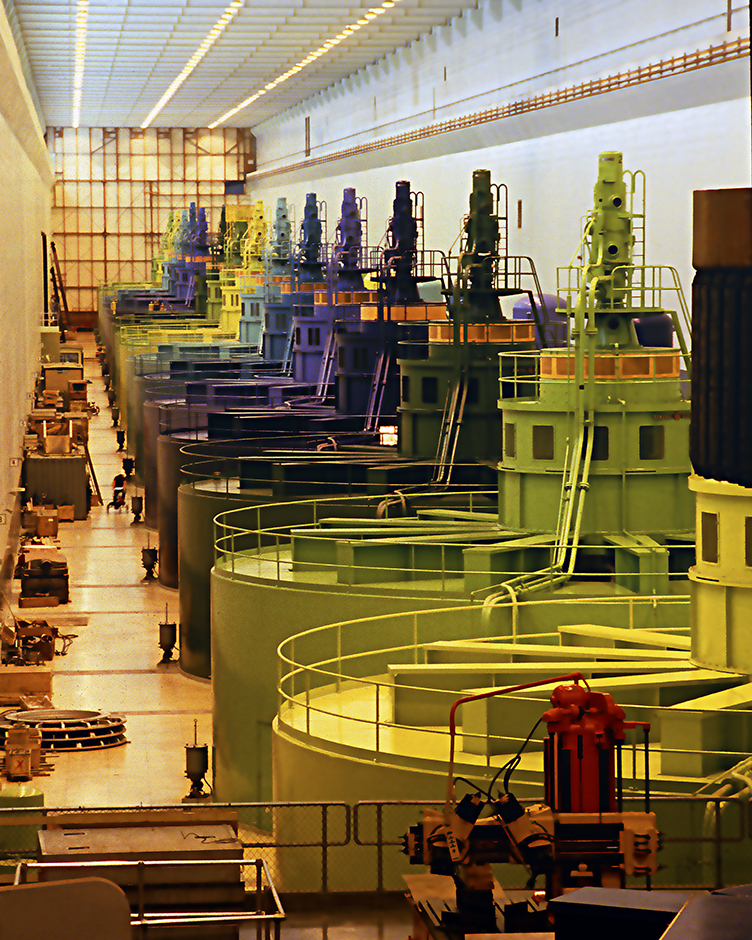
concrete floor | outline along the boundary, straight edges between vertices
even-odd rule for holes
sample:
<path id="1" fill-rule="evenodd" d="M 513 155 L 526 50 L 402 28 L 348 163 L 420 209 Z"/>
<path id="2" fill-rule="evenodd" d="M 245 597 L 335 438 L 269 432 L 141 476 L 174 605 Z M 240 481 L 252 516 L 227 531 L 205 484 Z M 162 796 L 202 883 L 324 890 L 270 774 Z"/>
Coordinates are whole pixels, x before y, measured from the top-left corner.
<path id="1" fill-rule="evenodd" d="M 312 912 L 292 912 L 283 923 L 281 931 L 284 940 L 408 940 L 412 930 L 412 915 L 406 900 L 403 907 L 388 907 L 384 909 L 345 908 L 341 910 Z M 250 930 L 246 936 L 251 937 Z"/>
<path id="2" fill-rule="evenodd" d="M 140 551 L 146 544 L 158 545 L 157 533 L 133 523 L 130 511 L 107 511 L 106 506 L 93 506 L 88 520 L 60 523 L 57 542 L 68 563 L 71 602 L 56 608 L 16 610 L 18 616 L 45 618 L 63 633 L 77 635 L 66 656 L 56 656 L 53 665 L 53 704 L 55 708 L 94 709 L 126 715 L 128 745 L 101 751 L 53 755 L 54 772 L 33 782 L 44 793 L 46 806 L 61 807 L 178 803 L 188 792 L 189 784 L 185 777 L 185 744 L 193 741 L 194 719 L 198 720 L 199 743 L 211 743 L 211 683 L 183 676 L 176 663 L 158 667 L 161 652 L 158 646 L 159 623 L 168 608 L 170 618 L 178 619 L 178 592 L 153 581 L 145 583 Z M 122 471 L 122 464 L 92 334 L 81 333 L 72 339 L 85 347 L 85 377 L 90 378 L 89 399 L 100 407 L 100 414 L 90 418 L 89 448 L 105 504 L 112 498 L 112 478 Z M 128 485 L 127 506 L 130 510 L 130 496 L 144 492 Z M 14 602 L 21 582 L 15 581 Z"/>
<path id="3" fill-rule="evenodd" d="M 17 609 L 19 581 L 14 582 L 13 607 L 17 617 L 44 619 L 75 638 L 66 656 L 56 656 L 53 663 L 53 707 L 65 709 L 93 709 L 126 715 L 127 745 L 106 750 L 50 755 L 53 771 L 32 781 L 44 793 L 46 807 L 104 807 L 145 804 L 160 805 L 180 803 L 190 787 L 185 775 L 185 744 L 193 742 L 194 720 L 198 721 L 198 742 L 212 745 L 212 684 L 183 675 L 177 664 L 157 665 L 162 653 L 158 646 L 159 621 L 179 618 L 178 592 L 154 581 L 145 582 L 140 549 L 158 544 L 157 532 L 132 523 L 131 511 L 107 511 L 106 506 L 94 506 L 87 520 L 60 524 L 57 543 L 67 560 L 70 580 L 70 603 L 57 608 Z M 290 913 L 282 927 L 283 937 L 310 940 L 402 940 L 410 934 L 411 916 L 407 902 L 380 910 L 348 908 Z M 89 399 L 100 407 L 100 413 L 90 419 L 89 448 L 105 504 L 112 498 L 112 479 L 123 468 L 92 335 L 84 333 L 71 338 L 85 347 L 85 377 L 90 378 Z M 127 508 L 131 496 L 144 493 L 133 485 L 128 485 Z M 242 928 L 241 937 L 255 937 L 255 928 Z"/>

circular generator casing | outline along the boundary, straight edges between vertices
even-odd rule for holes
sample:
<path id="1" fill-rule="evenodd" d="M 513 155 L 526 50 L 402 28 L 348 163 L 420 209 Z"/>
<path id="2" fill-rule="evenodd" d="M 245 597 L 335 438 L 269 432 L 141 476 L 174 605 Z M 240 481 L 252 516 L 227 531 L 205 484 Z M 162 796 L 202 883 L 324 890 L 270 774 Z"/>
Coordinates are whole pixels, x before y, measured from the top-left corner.
<path id="1" fill-rule="evenodd" d="M 508 350 L 533 350 L 535 342 L 533 321 L 510 321 L 458 325 L 461 331 L 468 330 L 458 345 L 453 321 L 432 321 L 426 325 L 410 324 L 414 331 L 423 326 L 423 337 L 417 331 L 400 342 L 398 358 L 401 379 L 399 412 L 400 416 L 400 454 L 405 457 L 426 458 L 436 457 L 448 397 L 461 369 L 466 377 L 467 393 L 455 458 L 456 462 L 495 461 L 501 449 L 502 421 L 497 402 L 498 362 L 499 353 Z"/>
<path id="2" fill-rule="evenodd" d="M 682 395 L 681 357 L 678 349 L 640 348 L 622 352 L 598 351 L 595 355 L 595 435 L 581 526 L 582 534 L 615 533 L 693 533 L 694 522 L 693 500 L 687 488 L 690 404 Z M 541 352 L 539 363 L 520 368 L 519 357 L 516 368 L 523 380 L 510 381 L 511 357 L 501 355 L 500 398 L 504 428 L 503 458 L 499 463 L 499 522 L 507 528 L 533 533 L 556 532 L 560 508 L 564 470 L 577 437 L 573 351 L 566 349 L 551 349 Z"/>

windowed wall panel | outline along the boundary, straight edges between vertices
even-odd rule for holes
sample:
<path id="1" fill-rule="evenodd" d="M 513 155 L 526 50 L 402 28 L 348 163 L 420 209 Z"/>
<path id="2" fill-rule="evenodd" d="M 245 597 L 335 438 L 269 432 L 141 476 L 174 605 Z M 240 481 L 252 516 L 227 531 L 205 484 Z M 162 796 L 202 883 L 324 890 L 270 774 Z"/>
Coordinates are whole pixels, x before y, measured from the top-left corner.
<path id="1" fill-rule="evenodd" d="M 192 201 L 206 209 L 210 231 L 216 230 L 222 205 L 243 201 L 243 195 L 225 195 L 225 182 L 243 180 L 255 157 L 255 141 L 247 130 L 234 128 L 214 129 L 48 128 L 47 143 L 56 179 L 53 196 L 52 238 L 57 248 L 72 322 L 86 323 L 94 318 L 97 307 L 97 287 L 104 282 L 147 281 L 170 212 L 186 209 Z"/>

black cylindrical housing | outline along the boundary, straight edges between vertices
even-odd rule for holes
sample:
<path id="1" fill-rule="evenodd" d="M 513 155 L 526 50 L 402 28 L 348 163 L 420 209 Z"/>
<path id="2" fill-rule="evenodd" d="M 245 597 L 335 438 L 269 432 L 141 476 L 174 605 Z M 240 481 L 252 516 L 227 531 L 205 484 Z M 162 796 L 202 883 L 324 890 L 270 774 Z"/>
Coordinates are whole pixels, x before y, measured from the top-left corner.
<path id="1" fill-rule="evenodd" d="M 695 193 L 693 262 L 697 271 L 692 288 L 692 371 L 690 455 L 695 473 L 703 477 L 752 487 L 752 322 L 752 189 L 703 191 Z"/>
<path id="2" fill-rule="evenodd" d="M 186 775 L 189 779 L 202 780 L 208 771 L 209 764 L 208 755 L 208 745 L 186 745 Z"/>

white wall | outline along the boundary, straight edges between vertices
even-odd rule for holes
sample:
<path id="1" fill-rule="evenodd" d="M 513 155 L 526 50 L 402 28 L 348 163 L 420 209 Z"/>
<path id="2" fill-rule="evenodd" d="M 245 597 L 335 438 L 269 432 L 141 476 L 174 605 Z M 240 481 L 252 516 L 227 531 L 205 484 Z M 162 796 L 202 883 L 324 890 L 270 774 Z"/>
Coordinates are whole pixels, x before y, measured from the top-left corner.
<path id="1" fill-rule="evenodd" d="M 0 178 L 2 182 L 2 204 L 0 212 L 0 347 L 2 354 L 0 425 L 0 554 L 5 564 L 9 546 L 11 513 L 19 480 L 23 426 L 31 404 L 31 396 L 40 358 L 39 324 L 43 303 L 43 270 L 41 233 L 49 231 L 52 177 L 42 134 L 4 11 L 0 8 L 0 127 Z M 0 572 L 0 588 L 4 588 L 4 578 Z"/>
<path id="2" fill-rule="evenodd" d="M 259 170 L 304 158 L 304 116 L 311 118 L 312 156 L 541 92 L 695 49 L 713 41 L 716 45 L 748 28 L 747 7 L 738 1 L 738 11 L 732 15 L 732 33 L 726 31 L 727 0 L 567 0 L 479 0 L 478 10 L 472 10 L 282 114 L 254 128 L 258 143 Z M 557 17 L 560 35 L 554 34 Z"/>
<path id="3" fill-rule="evenodd" d="M 342 187 L 352 185 L 369 200 L 370 242 L 378 241 L 390 212 L 395 180 L 407 179 L 426 195 L 426 247 L 449 249 L 467 209 L 472 169 L 490 168 L 495 181 L 508 183 L 511 210 L 510 251 L 534 256 L 545 291 L 554 291 L 556 266 L 568 263 L 580 236 L 580 217 L 590 207 L 599 151 L 623 150 L 626 167 L 647 173 L 647 261 L 677 266 L 688 294 L 691 277 L 691 202 L 693 189 L 750 186 L 749 58 L 714 66 L 619 91 L 348 158 L 287 172 L 283 167 L 301 163 L 304 115 L 311 115 L 314 157 L 433 122 L 433 89 L 437 95 L 436 121 L 604 74 L 623 71 L 635 63 L 655 62 L 678 51 L 693 51 L 748 32 L 746 8 L 733 13 L 731 33 L 726 32 L 726 0 L 687 0 L 679 4 L 662 0 L 572 0 L 565 4 L 544 0 L 481 0 L 479 8 L 296 108 L 256 127 L 261 178 L 249 177 L 248 197 L 270 203 L 283 194 L 301 210 L 306 192 L 314 191 L 329 204 L 330 229 L 339 215 Z M 516 200 L 523 199 L 523 229 L 516 229 Z M 560 36 L 554 37 L 554 17 L 560 16 Z"/>

